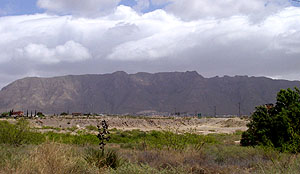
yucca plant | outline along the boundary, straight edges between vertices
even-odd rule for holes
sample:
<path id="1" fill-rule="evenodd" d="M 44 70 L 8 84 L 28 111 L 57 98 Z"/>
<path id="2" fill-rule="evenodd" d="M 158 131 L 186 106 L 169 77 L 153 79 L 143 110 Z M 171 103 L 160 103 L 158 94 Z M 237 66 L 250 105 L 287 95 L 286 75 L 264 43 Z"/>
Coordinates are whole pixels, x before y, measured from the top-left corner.
<path id="1" fill-rule="evenodd" d="M 97 136 L 100 141 L 99 145 L 101 150 L 102 150 L 102 154 L 104 154 L 104 149 L 107 141 L 108 142 L 110 139 L 110 135 L 109 137 L 110 132 L 108 130 L 108 125 L 106 121 L 104 119 L 101 123 L 101 127 L 98 125 L 97 125 L 99 133 Z"/>
<path id="2" fill-rule="evenodd" d="M 86 152 L 86 156 L 85 159 L 88 163 L 93 164 L 98 167 L 100 168 L 105 167 L 109 167 L 114 169 L 118 167 L 120 162 L 120 160 L 116 152 L 112 150 L 109 150 L 105 152 L 104 149 L 106 144 L 110 139 L 110 135 L 109 137 L 110 132 L 108 130 L 108 125 L 106 121 L 104 119 L 101 123 L 101 126 L 97 125 L 99 133 L 98 133 L 97 137 L 100 141 L 99 145 L 101 150 L 101 152 L 98 150 L 92 148 L 88 148 Z"/>

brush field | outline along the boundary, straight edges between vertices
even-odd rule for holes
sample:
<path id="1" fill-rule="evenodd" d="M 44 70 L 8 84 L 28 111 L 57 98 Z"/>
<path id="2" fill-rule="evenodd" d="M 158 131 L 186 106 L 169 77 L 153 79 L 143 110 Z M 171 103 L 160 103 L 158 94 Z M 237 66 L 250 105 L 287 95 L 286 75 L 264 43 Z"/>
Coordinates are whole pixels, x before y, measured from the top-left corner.
<path id="1" fill-rule="evenodd" d="M 138 174 L 148 173 L 177 174 L 185 173 L 206 174 L 218 173 L 223 174 L 242 174 L 255 173 L 259 174 L 288 173 L 298 173 L 300 169 L 300 158 L 297 154 L 283 153 L 263 147 L 241 147 L 239 143 L 242 131 L 246 130 L 247 119 L 233 118 L 192 118 L 124 117 L 74 118 L 70 117 L 47 117 L 43 119 L 17 119 L 1 119 L 0 124 L 0 173 L 35 174 L 95 173 Z M 108 121 L 111 139 L 105 148 L 104 154 L 99 148 L 99 141 L 96 136 L 97 132 L 97 125 L 104 119 Z"/>

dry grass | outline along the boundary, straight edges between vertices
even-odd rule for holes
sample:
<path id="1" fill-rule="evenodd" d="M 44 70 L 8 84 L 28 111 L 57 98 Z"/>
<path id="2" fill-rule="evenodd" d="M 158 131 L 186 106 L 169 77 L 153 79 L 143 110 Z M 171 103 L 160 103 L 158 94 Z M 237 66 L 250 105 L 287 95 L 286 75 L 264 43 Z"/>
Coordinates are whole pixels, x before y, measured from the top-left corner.
<path id="1" fill-rule="evenodd" d="M 146 164 L 156 169 L 173 169 L 171 168 L 179 169 L 183 169 L 181 173 L 201 173 L 210 174 L 217 173 L 221 174 L 236 173 L 241 173 L 239 174 L 246 173 L 244 171 L 246 167 L 237 165 L 230 165 L 232 164 L 224 165 L 219 165 L 216 159 L 217 159 L 203 152 L 192 151 L 187 151 L 182 153 L 175 151 L 157 150 L 135 151 L 123 150 L 122 152 L 123 158 L 129 159 L 130 162 L 139 164 L 141 165 Z"/>
<path id="2" fill-rule="evenodd" d="M 259 174 L 271 174 L 275 173 L 282 174 L 290 174 L 299 173 L 300 169 L 300 157 L 296 154 L 281 153 L 276 151 L 259 148 L 247 148 L 236 145 L 206 145 L 200 149 L 196 150 L 191 148 L 181 152 L 173 150 L 169 150 L 147 149 L 143 150 L 133 149 L 123 149 L 117 146 L 113 149 L 117 149 L 120 156 L 124 161 L 120 166 L 113 169 L 106 167 L 100 167 L 95 163 L 86 161 L 86 149 L 93 148 L 97 148 L 97 146 L 82 146 L 61 144 L 49 142 L 39 145 L 28 145 L 21 147 L 11 147 L 4 145 L 0 147 L 0 174 L 71 174 L 95 174 L 104 173 L 127 174 L 142 174 L 146 173 L 177 174 L 185 173 L 198 174 L 248 174 L 252 173 Z"/>
<path id="3" fill-rule="evenodd" d="M 256 173 L 260 174 L 265 173 L 273 173 L 277 171 L 276 173 L 291 173 L 297 171 L 296 169 L 299 169 L 299 164 L 292 162 L 297 157 L 293 157 L 293 160 L 287 160 L 293 155 L 289 154 L 284 154 L 274 151 L 270 151 L 260 148 L 247 148 L 236 145 L 205 145 L 202 149 L 198 150 L 193 149 L 189 149 L 183 152 L 171 150 L 136 150 L 121 149 L 120 151 L 123 158 L 128 159 L 130 163 L 135 163 L 142 166 L 146 164 L 152 168 L 159 170 L 171 169 L 175 169 L 181 173 L 192 173 L 215 174 L 215 173 L 222 174 L 245 174 Z M 288 164 L 287 161 L 291 161 Z"/>
<path id="4" fill-rule="evenodd" d="M 70 145 L 66 145 L 54 143 L 46 143 L 36 147 L 30 152 L 28 156 L 21 161 L 19 165 L 13 167 L 11 164 L 7 164 L 2 173 L 28 174 L 67 174 L 71 173 L 76 174 L 94 174 L 99 173 L 99 169 L 88 165 L 86 161 L 82 157 L 82 155 L 78 154 L 74 150 Z"/>

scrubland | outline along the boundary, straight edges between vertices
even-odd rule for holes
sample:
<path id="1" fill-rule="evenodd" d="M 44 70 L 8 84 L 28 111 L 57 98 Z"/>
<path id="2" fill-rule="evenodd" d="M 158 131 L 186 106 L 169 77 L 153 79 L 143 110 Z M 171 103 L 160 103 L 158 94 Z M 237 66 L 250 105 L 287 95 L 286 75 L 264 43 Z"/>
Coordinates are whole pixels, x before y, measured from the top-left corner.
<path id="1" fill-rule="evenodd" d="M 174 174 L 189 173 L 210 174 L 214 173 L 225 174 L 244 174 L 251 173 L 264 174 L 283 173 L 299 173 L 300 169 L 300 158 L 298 154 L 286 153 L 282 153 L 272 149 L 258 146 L 254 147 L 243 147 L 238 144 L 242 133 L 242 129 L 238 129 L 231 133 L 222 133 L 211 130 L 209 134 L 201 134 L 195 129 L 184 130 L 174 127 L 170 127 L 163 129 L 148 130 L 111 128 L 110 133 L 111 138 L 103 154 L 98 145 L 99 141 L 95 134 L 97 128 L 93 125 L 77 126 L 71 125 L 64 127 L 44 125 L 38 127 L 32 123 L 38 120 L 25 120 L 21 119 L 16 121 L 8 121 L 4 120 L 0 121 L 0 173 L 7 174 L 11 173 L 24 174 L 46 174 L 87 173 L 138 174 L 151 173 Z M 231 121 L 227 121 L 227 127 L 233 126 Z"/>

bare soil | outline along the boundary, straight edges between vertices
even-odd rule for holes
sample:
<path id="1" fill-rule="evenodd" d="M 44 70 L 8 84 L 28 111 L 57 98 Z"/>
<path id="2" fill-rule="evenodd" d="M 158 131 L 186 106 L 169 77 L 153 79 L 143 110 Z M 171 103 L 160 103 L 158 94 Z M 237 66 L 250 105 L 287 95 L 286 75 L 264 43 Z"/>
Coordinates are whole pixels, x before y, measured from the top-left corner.
<path id="1" fill-rule="evenodd" d="M 115 128 L 121 130 L 131 130 L 138 129 L 143 131 L 160 130 L 177 130 L 181 132 L 192 132 L 200 134 L 221 133 L 225 133 L 230 134 L 235 132 L 239 130 L 244 131 L 247 129 L 246 125 L 249 121 L 246 119 L 236 118 L 200 118 L 202 119 L 194 118 L 170 117 L 131 117 L 104 116 L 100 117 L 94 117 L 86 118 L 80 117 L 76 118 L 68 117 L 50 117 L 34 119 L 30 120 L 32 126 L 36 128 L 49 127 L 65 129 L 75 127 L 78 129 L 85 129 L 86 127 L 91 125 L 94 126 L 100 125 L 102 120 L 107 120 L 110 129 Z M 11 120 L 12 122 L 15 120 Z"/>

